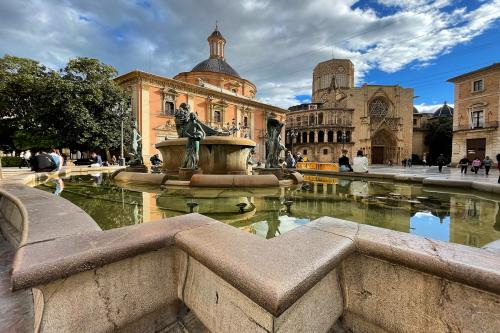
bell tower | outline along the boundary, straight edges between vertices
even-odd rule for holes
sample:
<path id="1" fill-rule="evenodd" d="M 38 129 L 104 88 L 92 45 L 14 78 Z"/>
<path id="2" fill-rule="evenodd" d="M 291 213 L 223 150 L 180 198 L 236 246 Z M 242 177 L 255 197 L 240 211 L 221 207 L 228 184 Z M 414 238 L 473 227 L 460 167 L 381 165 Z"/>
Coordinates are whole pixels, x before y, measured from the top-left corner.
<path id="1" fill-rule="evenodd" d="M 215 28 L 211 35 L 207 39 L 209 44 L 210 54 L 210 58 L 219 58 L 224 60 L 224 48 L 226 41 L 218 29 L 218 25 L 216 21 L 216 23 Z"/>

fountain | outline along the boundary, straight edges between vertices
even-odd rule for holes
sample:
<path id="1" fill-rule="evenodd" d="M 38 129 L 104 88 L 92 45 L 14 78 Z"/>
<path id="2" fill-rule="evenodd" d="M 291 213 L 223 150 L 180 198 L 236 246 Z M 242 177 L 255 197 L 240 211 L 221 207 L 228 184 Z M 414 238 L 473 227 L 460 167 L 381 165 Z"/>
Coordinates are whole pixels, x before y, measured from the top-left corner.
<path id="1" fill-rule="evenodd" d="M 265 168 L 258 170 L 256 175 L 250 175 L 249 162 L 250 156 L 256 145 L 254 141 L 244 138 L 237 138 L 230 136 L 230 132 L 214 129 L 199 121 L 196 113 L 192 112 L 187 104 L 182 103 L 175 113 L 175 123 L 179 139 L 169 139 L 155 145 L 161 153 L 163 158 L 163 172 L 171 179 L 177 178 L 175 185 L 226 187 L 238 186 L 273 187 L 281 185 L 297 183 L 301 181 L 301 175 L 290 176 L 285 174 L 278 161 L 280 153 L 284 148 L 281 142 L 280 134 L 284 125 L 272 113 L 267 121 L 266 160 Z"/>

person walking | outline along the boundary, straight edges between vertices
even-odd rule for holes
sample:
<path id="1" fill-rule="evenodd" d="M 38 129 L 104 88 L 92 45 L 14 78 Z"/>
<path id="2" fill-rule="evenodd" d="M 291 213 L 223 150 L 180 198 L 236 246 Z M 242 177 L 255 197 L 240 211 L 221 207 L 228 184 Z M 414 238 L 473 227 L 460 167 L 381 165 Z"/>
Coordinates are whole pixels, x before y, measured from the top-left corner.
<path id="1" fill-rule="evenodd" d="M 477 174 L 479 169 L 480 169 L 481 163 L 480 159 L 477 157 L 473 160 L 472 164 L 473 170 L 475 174 Z"/>
<path id="2" fill-rule="evenodd" d="M 483 164 L 485 168 L 485 175 L 487 176 L 489 175 L 489 171 L 491 167 L 493 164 L 493 160 L 490 159 L 489 156 L 485 156 L 487 157 L 483 160 Z"/>
<path id="3" fill-rule="evenodd" d="M 437 159 L 438 170 L 441 174 L 443 166 L 446 164 L 446 160 L 443 154 L 440 154 Z"/>
<path id="4" fill-rule="evenodd" d="M 497 154 L 496 157 L 497 163 L 497 167 L 500 173 L 500 154 Z M 500 185 L 500 176 L 499 174 L 498 182 Z"/>
<path id="5" fill-rule="evenodd" d="M 468 164 L 469 166 L 470 162 L 467 157 L 468 156 L 464 156 L 459 162 L 459 165 L 461 169 L 461 174 L 466 174 L 467 172 Z"/>

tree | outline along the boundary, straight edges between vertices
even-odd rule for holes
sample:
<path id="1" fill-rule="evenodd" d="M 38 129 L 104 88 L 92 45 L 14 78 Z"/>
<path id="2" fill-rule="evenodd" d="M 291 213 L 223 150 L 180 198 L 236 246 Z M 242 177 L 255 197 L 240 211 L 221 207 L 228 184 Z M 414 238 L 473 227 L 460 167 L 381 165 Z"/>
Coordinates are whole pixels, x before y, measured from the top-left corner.
<path id="1" fill-rule="evenodd" d="M 61 147 L 83 150 L 101 148 L 107 150 L 120 147 L 121 122 L 124 121 L 125 141 L 129 141 L 131 130 L 130 112 L 125 109 L 129 99 L 125 92 L 111 79 L 118 73 L 113 67 L 91 58 L 78 58 L 70 60 L 66 66 L 58 71 L 51 70 L 34 60 L 15 57 L 7 55 L 0 59 L 0 116 L 2 133 L 7 133 L 0 138 L 1 145 L 14 145 L 17 149 Z"/>
<path id="2" fill-rule="evenodd" d="M 429 132 L 424 139 L 424 143 L 429 147 L 429 156 L 428 160 L 434 162 L 436 161 L 438 156 L 442 153 L 448 160 L 451 156 L 452 148 L 452 134 L 453 128 L 452 121 L 452 117 L 440 117 L 435 121 L 431 121 L 427 124 L 427 128 Z"/>

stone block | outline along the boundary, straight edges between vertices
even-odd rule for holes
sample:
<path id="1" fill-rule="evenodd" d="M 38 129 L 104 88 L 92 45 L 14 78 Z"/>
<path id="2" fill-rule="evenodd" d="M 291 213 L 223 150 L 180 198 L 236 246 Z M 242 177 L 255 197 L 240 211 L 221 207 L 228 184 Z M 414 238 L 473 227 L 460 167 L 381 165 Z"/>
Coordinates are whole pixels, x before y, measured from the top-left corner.
<path id="1" fill-rule="evenodd" d="M 375 326 L 389 332 L 500 332 L 500 296 L 473 288 L 435 276 L 427 274 L 371 257 L 356 254 L 351 256 L 342 263 L 341 279 L 346 302 L 345 307 L 346 311 L 352 313 L 343 318 L 344 323 L 355 332 L 371 331 Z M 368 326 L 370 330 L 360 329 Z"/>
<path id="2" fill-rule="evenodd" d="M 41 332 L 100 332 L 121 331 L 145 316 L 150 315 L 149 322 L 158 325 L 142 325 L 142 327 L 150 327 L 152 332 L 156 332 L 164 328 L 163 324 L 175 322 L 179 304 L 177 300 L 174 249 L 168 248 L 120 261 L 95 270 L 73 275 L 67 278 L 55 281 L 45 285 L 38 286 L 43 295 L 43 308 L 36 311 L 43 311 L 41 318 Z M 155 314 L 155 318 L 151 318 L 151 314 Z"/>
<path id="3" fill-rule="evenodd" d="M 294 184 L 298 184 L 302 183 L 304 179 L 303 175 L 298 172 L 291 172 L 290 174 L 290 178 L 293 180 Z"/>
<path id="4" fill-rule="evenodd" d="M 134 172 L 122 171 L 113 178 L 115 181 L 122 182 L 138 183 L 143 184 L 162 185 L 167 180 L 167 176 L 163 174 L 154 174 Z"/>

